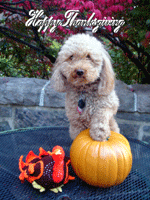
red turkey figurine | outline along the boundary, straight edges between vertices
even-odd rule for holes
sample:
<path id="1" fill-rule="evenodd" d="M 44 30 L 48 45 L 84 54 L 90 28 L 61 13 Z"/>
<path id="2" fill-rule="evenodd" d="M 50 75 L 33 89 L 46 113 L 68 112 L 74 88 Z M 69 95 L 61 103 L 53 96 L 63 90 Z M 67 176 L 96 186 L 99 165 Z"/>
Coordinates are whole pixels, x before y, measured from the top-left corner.
<path id="1" fill-rule="evenodd" d="M 32 185 L 35 189 L 39 189 L 40 192 L 44 192 L 47 188 L 56 193 L 61 192 L 62 192 L 62 186 L 68 182 L 69 180 L 73 180 L 76 178 L 69 175 L 68 165 L 70 164 L 70 159 L 66 157 L 65 158 L 65 153 L 62 147 L 58 146 L 55 146 L 51 153 L 50 151 L 46 152 L 41 146 L 39 149 L 39 156 L 35 155 L 31 150 L 28 154 L 24 163 L 23 160 L 23 156 L 20 157 L 19 162 L 19 168 L 21 172 L 19 179 L 20 179 L 22 183 L 26 180 L 31 183 L 32 183 Z"/>

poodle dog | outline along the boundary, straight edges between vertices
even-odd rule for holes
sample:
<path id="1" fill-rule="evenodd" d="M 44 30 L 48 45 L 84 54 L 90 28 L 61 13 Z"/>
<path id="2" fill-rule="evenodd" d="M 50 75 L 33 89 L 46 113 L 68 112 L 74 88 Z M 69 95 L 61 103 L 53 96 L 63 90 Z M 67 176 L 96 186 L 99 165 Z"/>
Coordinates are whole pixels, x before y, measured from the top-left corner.
<path id="1" fill-rule="evenodd" d="M 117 111 L 119 105 L 119 101 L 114 89 L 114 80 L 115 78 L 110 59 L 109 55 L 103 46 L 101 42 L 94 37 L 87 34 L 77 34 L 71 36 L 65 43 L 62 47 L 59 53 L 54 67 L 54 71 L 52 76 L 52 80 L 54 85 L 54 89 L 60 92 L 66 92 L 66 99 L 65 104 L 66 114 L 70 122 L 70 127 L 69 131 L 72 139 L 75 139 L 78 134 L 82 131 L 88 128 L 90 129 L 90 135 L 94 140 L 101 141 L 105 141 L 109 136 L 111 130 L 119 133 L 119 129 L 114 117 Z"/>

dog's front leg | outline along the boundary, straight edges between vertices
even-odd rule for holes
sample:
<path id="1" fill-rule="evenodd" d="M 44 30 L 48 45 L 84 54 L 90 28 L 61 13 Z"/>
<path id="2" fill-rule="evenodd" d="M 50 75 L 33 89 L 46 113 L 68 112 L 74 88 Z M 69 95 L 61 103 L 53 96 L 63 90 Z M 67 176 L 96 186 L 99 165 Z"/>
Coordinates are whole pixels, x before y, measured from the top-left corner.
<path id="1" fill-rule="evenodd" d="M 80 132 L 86 129 L 86 127 L 84 127 L 82 123 L 79 122 L 78 124 L 72 123 L 70 123 L 69 131 L 71 139 L 74 140 Z"/>
<path id="2" fill-rule="evenodd" d="M 102 110 L 97 110 L 93 115 L 91 119 L 90 128 L 90 135 L 92 138 L 93 139 L 99 141 L 106 141 L 107 139 L 110 135 L 110 129 L 109 120 L 112 116 L 113 114 L 110 109 L 100 109 Z"/>

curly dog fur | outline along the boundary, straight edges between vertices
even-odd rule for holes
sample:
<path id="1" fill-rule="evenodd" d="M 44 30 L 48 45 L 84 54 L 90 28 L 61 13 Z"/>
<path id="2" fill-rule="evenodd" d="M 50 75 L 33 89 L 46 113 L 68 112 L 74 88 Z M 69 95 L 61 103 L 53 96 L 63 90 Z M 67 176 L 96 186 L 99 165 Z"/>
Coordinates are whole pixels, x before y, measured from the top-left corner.
<path id="1" fill-rule="evenodd" d="M 89 128 L 91 137 L 95 140 L 102 141 L 107 139 L 110 134 L 110 130 L 114 131 L 119 133 L 119 129 L 114 117 L 117 111 L 119 105 L 119 101 L 114 89 L 114 83 L 115 77 L 111 63 L 109 55 L 100 41 L 93 37 L 87 34 L 77 34 L 70 37 L 65 43 L 62 47 L 59 53 L 56 61 L 52 78 L 54 82 L 54 87 L 57 91 L 62 92 L 66 92 L 66 103 L 65 101 L 66 114 L 70 122 L 70 135 L 72 139 L 75 139 L 78 134 L 83 130 Z M 77 109 L 80 99 L 83 106 L 78 113 Z"/>

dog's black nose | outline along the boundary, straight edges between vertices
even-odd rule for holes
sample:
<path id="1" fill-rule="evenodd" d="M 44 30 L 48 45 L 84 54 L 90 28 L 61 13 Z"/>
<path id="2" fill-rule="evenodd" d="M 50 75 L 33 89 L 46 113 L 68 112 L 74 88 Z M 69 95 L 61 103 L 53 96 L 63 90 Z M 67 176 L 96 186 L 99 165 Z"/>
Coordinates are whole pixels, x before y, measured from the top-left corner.
<path id="1" fill-rule="evenodd" d="M 84 71 L 79 69 L 80 70 L 76 70 L 78 71 L 76 72 L 78 76 L 82 76 L 84 73 Z"/>

